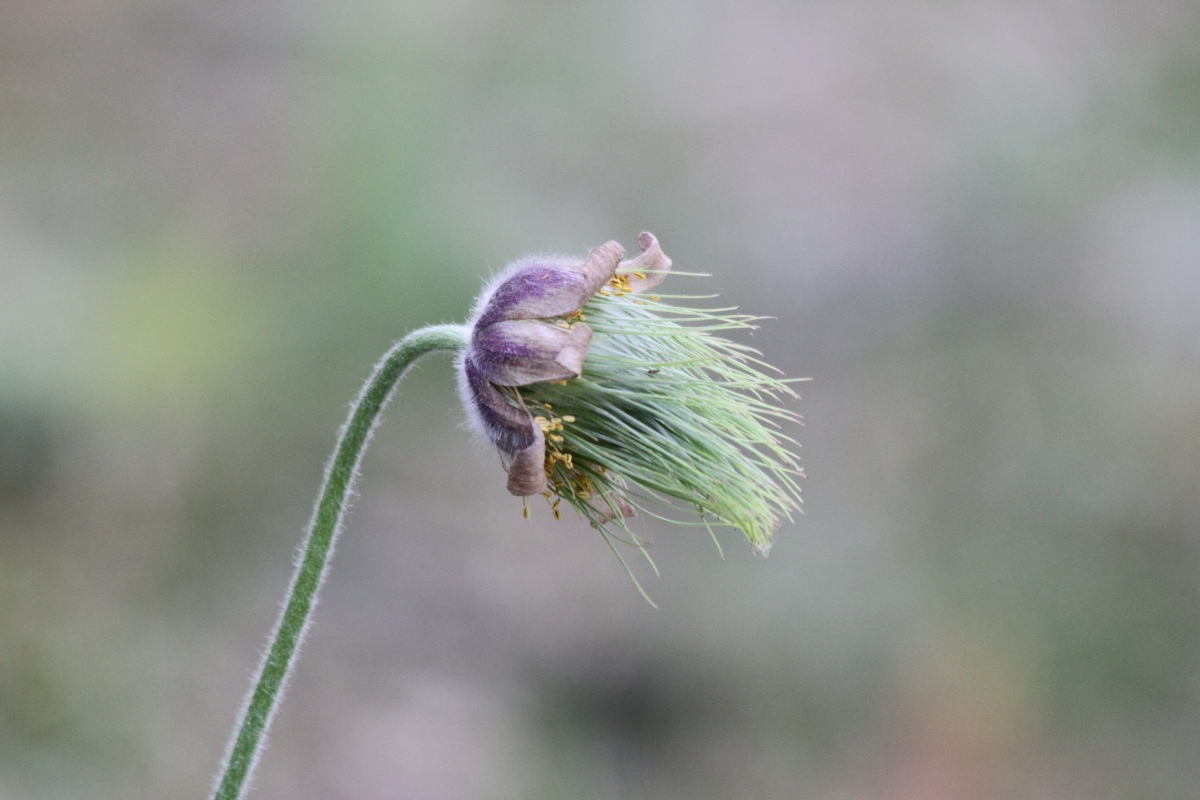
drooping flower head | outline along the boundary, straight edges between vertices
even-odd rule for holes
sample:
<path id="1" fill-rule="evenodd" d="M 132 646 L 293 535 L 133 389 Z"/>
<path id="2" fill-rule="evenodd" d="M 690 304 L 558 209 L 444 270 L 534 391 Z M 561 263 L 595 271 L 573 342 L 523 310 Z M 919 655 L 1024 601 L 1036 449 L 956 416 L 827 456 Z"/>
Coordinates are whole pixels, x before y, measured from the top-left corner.
<path id="1" fill-rule="evenodd" d="M 507 467 L 509 492 L 521 496 L 543 494 L 552 504 L 556 518 L 563 499 L 604 533 L 614 522 L 628 532 L 624 521 L 653 504 L 690 507 L 705 525 L 714 522 L 741 528 L 758 553 L 765 554 L 780 520 L 799 508 L 800 492 L 795 479 L 802 475 L 788 447 L 794 443 L 780 427 L 799 418 L 777 405 L 783 394 L 795 396 L 785 379 L 773 377 L 754 349 L 719 336 L 725 330 L 754 328 L 757 319 L 725 309 L 708 310 L 670 305 L 667 300 L 696 298 L 651 294 L 666 278 L 672 265 L 651 233 L 640 234 L 641 255 L 624 262 L 624 249 L 614 241 L 594 249 L 586 259 L 531 257 L 512 263 L 488 285 L 469 320 L 470 340 L 458 363 L 460 392 L 473 426 L 498 448 Z"/>
<path id="2" fill-rule="evenodd" d="M 706 527 L 713 521 L 741 528 L 757 551 L 766 554 L 779 519 L 799 507 L 798 470 L 779 426 L 799 419 L 777 405 L 789 382 L 766 374 L 755 350 L 720 337 L 724 330 L 752 328 L 755 319 L 724 309 L 707 310 L 678 307 L 662 301 L 686 297 L 653 294 L 672 266 L 651 233 L 640 234 L 641 254 L 628 262 L 616 241 L 595 249 L 586 259 L 528 258 L 509 266 L 484 291 L 467 326 L 436 324 L 411 333 L 388 350 L 361 391 L 339 435 L 282 614 L 226 754 L 225 763 L 212 796 L 218 800 L 236 800 L 243 795 L 311 616 L 363 451 L 397 381 L 418 357 L 434 351 L 458 350 L 459 390 L 473 425 L 503 454 L 510 492 L 523 497 L 543 493 L 557 518 L 564 500 L 599 529 L 619 558 L 608 527 L 615 523 L 639 546 L 625 521 L 654 501 L 693 509 Z"/>

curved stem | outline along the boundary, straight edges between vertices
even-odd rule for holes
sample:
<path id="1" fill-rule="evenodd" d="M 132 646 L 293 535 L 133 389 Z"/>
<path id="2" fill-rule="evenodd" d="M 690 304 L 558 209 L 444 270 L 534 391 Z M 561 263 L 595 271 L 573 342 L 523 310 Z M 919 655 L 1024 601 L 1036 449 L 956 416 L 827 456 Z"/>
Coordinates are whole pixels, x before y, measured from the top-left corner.
<path id="1" fill-rule="evenodd" d="M 328 569 L 328 560 L 340 528 L 348 496 L 369 438 L 401 375 L 422 355 L 436 351 L 458 351 L 466 345 L 466 329 L 455 324 L 425 327 L 406 336 L 383 357 L 361 391 L 341 432 L 328 468 L 283 612 L 271 638 L 270 648 L 261 665 L 256 683 L 246 702 L 213 796 L 214 800 L 236 800 L 241 797 L 261 750 L 265 734 L 280 700 L 300 644 L 306 632 L 319 588 Z"/>

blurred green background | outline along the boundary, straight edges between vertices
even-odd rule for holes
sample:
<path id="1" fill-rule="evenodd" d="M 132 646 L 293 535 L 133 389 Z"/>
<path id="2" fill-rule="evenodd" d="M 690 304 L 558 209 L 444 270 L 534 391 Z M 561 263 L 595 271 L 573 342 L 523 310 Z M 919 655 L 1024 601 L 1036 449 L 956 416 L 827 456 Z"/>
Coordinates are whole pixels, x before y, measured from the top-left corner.
<path id="1" fill-rule="evenodd" d="M 1200 8 L 1194 1 L 643 2 L 7 0 L 0 4 L 0 798 L 203 798 L 276 612 L 325 459 L 349 402 L 377 355 L 415 326 L 463 319 L 484 276 L 528 251 L 576 252 L 652 229 L 680 268 L 712 273 L 699 287 L 775 319 L 752 340 L 791 375 L 804 376 L 806 516 L 781 530 L 771 559 L 756 560 L 736 532 L 723 532 L 724 563 L 702 531 L 637 523 L 653 540 L 661 579 L 634 565 L 660 610 L 644 603 L 594 530 L 507 496 L 497 458 L 463 431 L 448 358 L 431 357 L 403 387 L 369 453 L 357 501 L 253 798 L 1171 798 L 1194 797 L 1200 784 Z"/>

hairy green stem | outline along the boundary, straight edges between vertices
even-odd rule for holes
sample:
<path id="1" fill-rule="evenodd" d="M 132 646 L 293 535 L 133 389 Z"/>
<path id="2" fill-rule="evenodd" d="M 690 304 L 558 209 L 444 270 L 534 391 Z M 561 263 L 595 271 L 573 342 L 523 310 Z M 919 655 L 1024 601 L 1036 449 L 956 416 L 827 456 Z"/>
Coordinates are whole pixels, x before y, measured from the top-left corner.
<path id="1" fill-rule="evenodd" d="M 364 386 L 338 438 L 337 446 L 326 470 L 324 481 L 284 608 L 259 671 L 255 685 L 246 702 L 213 794 L 214 800 L 236 800 L 242 796 L 262 748 L 267 728 L 279 703 L 300 644 L 308 628 L 318 592 L 328 568 L 328 562 L 365 447 L 400 377 L 421 356 L 434 351 L 459 351 L 466 345 L 467 332 L 462 325 L 443 325 L 425 327 L 406 336 L 383 357 Z"/>

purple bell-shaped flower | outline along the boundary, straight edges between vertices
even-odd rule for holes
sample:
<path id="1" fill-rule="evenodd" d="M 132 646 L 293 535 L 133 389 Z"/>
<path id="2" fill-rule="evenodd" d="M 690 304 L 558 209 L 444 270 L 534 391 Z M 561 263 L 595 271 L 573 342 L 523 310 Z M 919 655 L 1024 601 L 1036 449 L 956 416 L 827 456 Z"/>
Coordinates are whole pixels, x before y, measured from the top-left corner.
<path id="1" fill-rule="evenodd" d="M 599 246 L 581 261 L 555 257 L 530 257 L 514 262 L 494 278 L 480 297 L 469 323 L 470 339 L 458 362 L 459 390 L 472 425 L 501 451 L 508 469 L 508 491 L 517 496 L 537 495 L 546 489 L 544 432 L 522 402 L 518 393 L 505 393 L 502 387 L 518 387 L 544 382 L 569 380 L 580 376 L 593 333 L 579 313 L 595 294 L 611 285 L 616 292 L 646 292 L 663 281 L 671 264 L 652 234 L 642 232 L 638 241 L 643 252 L 636 258 L 623 263 L 624 248 L 614 240 Z"/>

